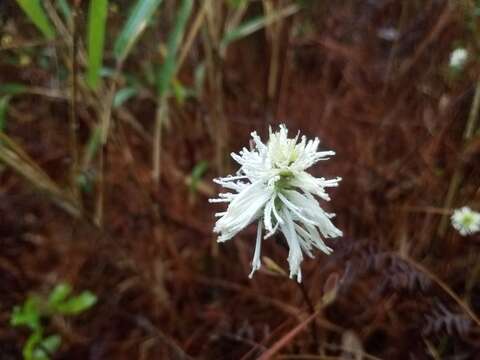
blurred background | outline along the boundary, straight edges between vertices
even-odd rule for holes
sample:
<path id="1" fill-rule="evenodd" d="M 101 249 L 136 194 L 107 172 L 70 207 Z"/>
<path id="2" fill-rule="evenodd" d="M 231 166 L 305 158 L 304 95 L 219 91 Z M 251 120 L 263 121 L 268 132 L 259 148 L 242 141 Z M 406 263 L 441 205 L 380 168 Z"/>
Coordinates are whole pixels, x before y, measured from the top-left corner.
<path id="1" fill-rule="evenodd" d="M 461 237 L 450 225 L 450 214 L 463 205 L 480 208 L 478 115 L 480 104 L 480 2 L 476 0 L 343 0 L 339 1 L 241 0 L 3 0 L 0 9 L 0 359 L 480 359 L 480 236 Z M 256 230 L 250 227 L 229 242 L 217 245 L 212 229 L 219 207 L 206 201 L 220 191 L 211 179 L 237 171 L 229 153 L 248 145 L 250 132 L 256 130 L 265 140 L 269 128 L 284 122 L 291 131 L 322 139 L 321 148 L 336 150 L 337 156 L 312 168 L 314 176 L 343 177 L 340 187 L 330 191 L 332 201 L 321 206 L 337 215 L 335 223 L 345 235 L 327 243 L 335 250 L 329 257 L 321 253 L 303 262 L 303 286 L 288 279 L 287 251 L 281 237 L 263 242 L 263 268 L 248 280 Z"/>

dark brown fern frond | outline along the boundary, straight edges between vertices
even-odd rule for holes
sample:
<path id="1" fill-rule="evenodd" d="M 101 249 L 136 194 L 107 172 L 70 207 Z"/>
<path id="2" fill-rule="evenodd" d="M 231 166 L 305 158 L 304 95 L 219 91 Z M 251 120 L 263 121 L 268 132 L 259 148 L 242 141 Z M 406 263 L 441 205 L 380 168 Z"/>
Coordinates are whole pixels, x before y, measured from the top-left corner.
<path id="1" fill-rule="evenodd" d="M 451 311 L 443 304 L 439 302 L 430 314 L 426 315 L 427 322 L 423 330 L 423 334 L 428 335 L 435 333 L 445 332 L 449 335 L 457 334 L 461 336 L 466 336 L 470 332 L 472 323 L 470 318 L 467 317 L 463 314 L 458 314 Z"/>

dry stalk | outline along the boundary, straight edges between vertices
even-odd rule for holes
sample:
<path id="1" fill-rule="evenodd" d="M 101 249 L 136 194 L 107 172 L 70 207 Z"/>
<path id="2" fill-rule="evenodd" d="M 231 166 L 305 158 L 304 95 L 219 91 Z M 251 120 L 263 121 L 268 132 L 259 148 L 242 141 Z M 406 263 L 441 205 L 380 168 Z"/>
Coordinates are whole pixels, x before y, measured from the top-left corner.
<path id="1" fill-rule="evenodd" d="M 270 102 L 274 100 L 276 96 L 277 92 L 278 78 L 279 72 L 280 50 L 280 44 L 281 46 L 280 37 L 281 33 L 283 24 L 281 17 L 277 22 L 272 23 L 266 27 L 267 39 L 269 39 L 271 44 L 271 53 L 269 70 L 267 95 Z M 274 3 L 270 0 L 263 0 L 264 10 L 268 19 L 274 16 L 275 8 Z"/>
<path id="2" fill-rule="evenodd" d="M 163 94 L 160 98 L 159 104 L 157 108 L 155 123 L 153 143 L 153 152 L 152 161 L 153 161 L 152 168 L 153 168 L 152 175 L 153 181 L 155 187 L 159 187 L 159 183 L 161 174 L 161 159 L 162 137 L 162 129 L 165 123 L 168 116 L 168 104 L 167 95 Z"/>
<path id="3" fill-rule="evenodd" d="M 209 0 L 206 15 L 206 25 L 203 34 L 203 43 L 206 60 L 207 77 L 214 101 L 212 114 L 212 122 L 210 127 L 211 133 L 211 137 L 215 145 L 215 161 L 218 172 L 224 172 L 225 168 L 224 151 L 228 142 L 227 135 L 227 125 L 225 121 L 223 91 L 223 78 L 220 61 L 221 61 L 219 52 L 220 44 L 220 34 L 222 26 L 219 13 L 215 13 L 218 7 L 212 6 L 212 1 Z"/>
<path id="4" fill-rule="evenodd" d="M 480 327 L 480 319 L 475 313 L 449 286 L 442 280 L 436 275 L 421 264 L 411 258 L 407 256 L 400 256 L 401 258 L 413 267 L 426 275 L 432 280 L 445 292 L 450 296 L 469 317 L 474 321 L 476 325 Z M 393 254 L 394 256 L 398 256 L 397 254 Z"/>
<path id="5" fill-rule="evenodd" d="M 188 34 L 187 35 L 184 43 L 180 52 L 178 63 L 178 68 L 181 68 L 186 57 L 188 53 L 191 48 L 194 41 L 205 19 L 205 15 L 208 3 L 206 0 L 197 14 Z"/>
<path id="6" fill-rule="evenodd" d="M 474 97 L 465 128 L 463 136 L 463 152 L 464 152 L 470 139 L 471 139 L 474 134 L 480 109 L 480 78 L 476 85 Z M 461 164 L 456 169 L 451 179 L 444 204 L 444 209 L 451 209 L 453 205 L 456 195 L 463 179 L 463 164 Z M 439 236 L 443 237 L 447 229 L 449 217 L 443 214 L 438 229 Z"/>
<path id="7" fill-rule="evenodd" d="M 77 75 L 78 71 L 77 52 L 78 45 L 77 22 L 78 13 L 76 8 L 73 8 L 72 13 L 72 20 L 71 24 L 72 28 L 72 43 L 70 56 L 72 61 L 71 86 L 70 111 L 70 149 L 71 155 L 70 184 L 74 198 L 80 201 L 79 190 L 77 185 L 78 167 L 78 153 L 77 148 L 78 144 L 77 135 L 77 130 L 78 126 L 77 121 Z"/>
<path id="8" fill-rule="evenodd" d="M 82 212 L 72 195 L 68 192 L 61 189 L 21 148 L 18 144 L 17 144 L 4 133 L 0 133 L 0 161 L 4 163 L 33 185 L 38 191 L 45 193 L 50 200 L 65 210 L 71 215 L 76 218 L 82 218 Z"/>

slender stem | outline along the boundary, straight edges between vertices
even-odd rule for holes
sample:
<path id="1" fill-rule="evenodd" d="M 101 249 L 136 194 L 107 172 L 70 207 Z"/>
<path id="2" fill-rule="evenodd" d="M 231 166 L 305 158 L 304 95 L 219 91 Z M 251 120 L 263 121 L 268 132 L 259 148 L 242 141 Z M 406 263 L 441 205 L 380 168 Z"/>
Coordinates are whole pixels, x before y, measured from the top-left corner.
<path id="1" fill-rule="evenodd" d="M 111 85 L 106 92 L 105 97 L 105 101 L 99 105 L 98 114 L 99 112 L 99 120 L 101 144 L 101 148 L 99 153 L 97 183 L 97 193 L 95 213 L 94 218 L 94 222 L 97 226 L 101 227 L 103 223 L 103 215 L 105 194 L 104 196 L 105 186 L 104 182 L 105 180 L 105 166 L 107 162 L 107 144 L 110 132 L 112 112 L 113 102 L 117 86 L 117 83 L 121 74 L 121 68 L 123 63 L 119 61 L 116 66 Z"/>
<path id="2" fill-rule="evenodd" d="M 100 228 L 101 228 L 103 224 L 104 194 L 104 160 L 106 149 L 106 145 L 103 145 L 100 150 L 98 158 L 98 169 L 99 169 L 97 177 L 97 194 L 95 207 L 94 224 Z"/>
<path id="3" fill-rule="evenodd" d="M 167 97 L 164 93 L 163 95 L 161 95 L 157 109 L 155 123 L 153 144 L 153 148 L 152 165 L 153 169 L 152 176 L 154 184 L 155 189 L 159 189 L 159 184 L 161 173 L 161 160 L 162 138 L 162 130 L 165 125 L 166 120 L 168 115 L 168 104 Z"/>
<path id="4" fill-rule="evenodd" d="M 478 115 L 480 108 L 480 80 L 478 80 L 476 85 L 474 97 L 472 105 L 467 122 L 464 133 L 464 140 L 467 141 L 473 136 L 476 127 L 478 116 Z"/>
<path id="5" fill-rule="evenodd" d="M 78 47 L 77 26 L 77 10 L 75 7 L 72 12 L 72 44 L 71 48 L 72 70 L 71 96 L 70 101 L 71 101 L 70 108 L 70 147 L 72 163 L 71 166 L 71 187 L 75 201 L 80 201 L 80 198 L 77 183 L 78 166 L 77 135 L 77 105 L 76 101 L 77 97 L 77 74 L 78 70 L 77 51 Z"/>
<path id="6" fill-rule="evenodd" d="M 476 85 L 474 97 L 467 121 L 464 131 L 463 137 L 464 141 L 463 147 L 465 148 L 467 143 L 474 134 L 480 109 L 480 78 Z M 454 202 L 458 190 L 461 185 L 463 178 L 463 166 L 459 166 L 452 176 L 447 194 L 444 205 L 444 208 L 450 209 Z M 438 234 L 441 236 L 445 235 L 448 223 L 448 218 L 445 214 L 441 220 L 438 230 Z"/>
<path id="7" fill-rule="evenodd" d="M 474 263 L 473 269 L 472 269 L 470 277 L 467 279 L 465 287 L 466 293 L 465 297 L 467 302 L 471 307 L 471 302 L 472 292 L 476 283 L 480 276 L 480 255 L 476 255 L 476 260 Z"/>
<path id="8" fill-rule="evenodd" d="M 308 310 L 311 315 L 315 314 L 316 312 L 315 308 L 310 298 L 307 290 L 303 282 L 299 283 L 295 281 L 301 292 L 305 302 L 307 304 Z M 319 348 L 319 342 L 316 324 L 314 320 L 310 324 L 310 329 L 312 337 L 313 342 L 312 349 L 315 353 L 317 353 Z"/>
<path id="9" fill-rule="evenodd" d="M 450 287 L 442 280 L 436 275 L 424 266 L 413 259 L 409 257 L 405 256 L 400 257 L 407 262 L 415 268 L 429 277 L 460 306 L 465 313 L 474 321 L 477 326 L 480 326 L 480 319 L 475 313 Z"/>

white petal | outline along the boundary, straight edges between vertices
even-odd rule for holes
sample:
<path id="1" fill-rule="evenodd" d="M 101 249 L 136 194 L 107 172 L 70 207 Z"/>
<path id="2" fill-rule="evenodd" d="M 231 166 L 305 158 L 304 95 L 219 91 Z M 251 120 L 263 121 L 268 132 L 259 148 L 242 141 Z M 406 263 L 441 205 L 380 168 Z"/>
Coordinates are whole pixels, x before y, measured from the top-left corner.
<path id="1" fill-rule="evenodd" d="M 222 242 L 230 239 L 247 226 L 261 216 L 264 205 L 270 199 L 271 195 L 265 188 L 261 182 L 256 182 L 258 183 L 252 184 L 239 193 L 230 203 L 227 209 L 226 214 L 217 221 L 214 228 L 214 232 L 219 233 L 218 241 Z"/>
<path id="2" fill-rule="evenodd" d="M 264 219 L 265 227 L 267 231 L 271 232 L 273 228 L 271 219 L 272 215 L 272 210 L 274 206 L 275 196 L 273 196 L 267 203 L 264 210 Z"/>
<path id="3" fill-rule="evenodd" d="M 256 146 L 259 151 L 262 152 L 266 150 L 266 146 L 265 145 L 261 140 L 259 136 L 257 135 L 256 131 L 255 131 L 251 133 L 252 139 L 253 139 Z"/>
<path id="4" fill-rule="evenodd" d="M 280 225 L 288 244 L 289 248 L 289 254 L 287 259 L 289 264 L 290 270 L 290 278 L 297 276 L 297 281 L 301 283 L 301 274 L 300 265 L 303 260 L 303 257 L 300 245 L 294 228 L 294 224 L 290 214 L 287 210 L 283 209 L 282 214 L 286 224 Z"/>
<path id="5" fill-rule="evenodd" d="M 285 191 L 285 192 L 294 204 L 303 204 L 304 213 L 314 222 L 313 224 L 310 222 L 306 222 L 306 224 L 313 225 L 318 227 L 323 236 L 328 237 L 337 237 L 343 235 L 341 231 L 333 225 L 333 224 L 330 220 L 331 214 L 326 213 L 320 206 L 318 202 L 311 194 L 307 193 L 301 194 L 295 191 Z"/>
<path id="6" fill-rule="evenodd" d="M 262 221 L 258 221 L 257 232 L 256 243 L 255 247 L 254 254 L 252 262 L 252 269 L 250 275 L 249 273 L 249 278 L 252 278 L 254 273 L 256 270 L 260 269 L 261 265 L 261 258 L 260 260 L 261 254 L 261 250 L 262 230 Z"/>
<path id="7" fill-rule="evenodd" d="M 278 192 L 278 196 L 290 211 L 294 214 L 300 219 L 304 222 L 310 224 L 315 225 L 315 222 L 302 214 L 302 208 L 298 206 L 297 206 L 287 199 L 283 194 L 279 193 Z"/>

